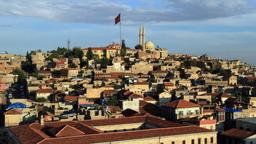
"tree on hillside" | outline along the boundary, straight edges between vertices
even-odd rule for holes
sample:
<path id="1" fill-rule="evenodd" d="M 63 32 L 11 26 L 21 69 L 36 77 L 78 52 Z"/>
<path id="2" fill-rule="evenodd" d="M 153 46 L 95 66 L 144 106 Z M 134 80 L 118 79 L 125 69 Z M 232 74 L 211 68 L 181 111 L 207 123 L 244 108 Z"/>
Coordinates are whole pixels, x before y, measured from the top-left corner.
<path id="1" fill-rule="evenodd" d="M 26 75 L 24 71 L 20 69 L 16 69 L 14 70 L 13 70 L 12 74 L 17 75 L 18 75 L 18 82 L 23 83 L 26 81 Z"/>
<path id="2" fill-rule="evenodd" d="M 26 55 L 26 61 L 23 61 L 21 64 L 21 69 L 28 73 L 34 73 L 36 69 L 36 67 L 33 63 L 32 65 L 32 59 L 31 54 L 32 56 L 33 51 L 29 52 L 27 52 Z"/>
<path id="3" fill-rule="evenodd" d="M 142 46 L 139 44 L 135 46 L 135 49 L 140 50 L 142 49 Z"/>
<path id="4" fill-rule="evenodd" d="M 86 56 L 88 60 L 92 60 L 93 58 L 93 53 L 91 48 L 88 48 L 88 52 L 87 50 Z"/>
<path id="5" fill-rule="evenodd" d="M 105 48 L 103 51 L 103 57 L 107 58 L 107 52 Z"/>
<path id="6" fill-rule="evenodd" d="M 68 49 L 64 47 L 63 48 L 59 47 L 58 46 L 56 53 L 60 55 L 65 55 L 68 51 Z"/>
<path id="7" fill-rule="evenodd" d="M 101 68 L 107 68 L 108 62 L 110 60 L 104 57 L 101 59 L 100 60 Z"/>
<path id="8" fill-rule="evenodd" d="M 72 51 L 72 54 L 74 58 L 79 58 L 81 60 L 82 59 L 84 54 L 82 49 L 78 47 L 74 47 Z"/>
<path id="9" fill-rule="evenodd" d="M 121 50 L 120 54 L 122 57 L 126 56 L 126 49 L 127 49 L 125 44 L 125 40 L 122 40 Z"/>

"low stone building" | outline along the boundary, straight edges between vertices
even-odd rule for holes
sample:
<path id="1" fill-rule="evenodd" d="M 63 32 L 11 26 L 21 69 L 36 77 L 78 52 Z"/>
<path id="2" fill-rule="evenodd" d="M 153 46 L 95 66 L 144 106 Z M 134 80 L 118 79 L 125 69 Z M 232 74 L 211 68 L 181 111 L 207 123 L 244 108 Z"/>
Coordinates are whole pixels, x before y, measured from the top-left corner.
<path id="1" fill-rule="evenodd" d="M 41 144 L 56 143 L 68 144 L 73 143 L 79 144 L 100 143 L 116 143 L 129 144 L 133 143 L 158 144 L 180 144 L 193 143 L 198 144 L 202 143 L 217 144 L 217 133 L 213 131 L 193 125 L 187 126 L 176 123 L 175 122 L 167 121 L 155 117 L 149 116 L 136 116 L 132 117 L 111 119 L 98 120 L 80 121 L 60 122 L 56 122 L 46 123 L 48 122 L 34 123 L 33 124 L 10 128 L 6 137 L 6 140 L 10 143 L 16 144 L 17 143 L 28 143 L 32 144 L 41 143 Z"/>

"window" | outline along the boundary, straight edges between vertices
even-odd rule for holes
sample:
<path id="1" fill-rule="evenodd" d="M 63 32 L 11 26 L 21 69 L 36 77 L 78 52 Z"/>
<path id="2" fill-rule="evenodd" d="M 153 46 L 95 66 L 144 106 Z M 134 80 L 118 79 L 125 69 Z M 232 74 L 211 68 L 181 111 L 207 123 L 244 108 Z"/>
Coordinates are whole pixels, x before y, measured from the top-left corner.
<path id="1" fill-rule="evenodd" d="M 187 115 L 191 115 L 193 113 L 189 110 L 187 113 Z"/>
<path id="2" fill-rule="evenodd" d="M 183 111 L 180 111 L 179 114 L 179 116 L 183 116 Z"/>
<path id="3" fill-rule="evenodd" d="M 201 138 L 198 138 L 198 144 L 201 144 Z"/>
<path id="4" fill-rule="evenodd" d="M 204 139 L 204 144 L 207 144 L 207 138 Z"/>
<path id="5" fill-rule="evenodd" d="M 193 138 L 191 141 L 191 144 L 195 144 L 195 142 Z"/>
<path id="6" fill-rule="evenodd" d="M 182 144 L 186 144 L 186 142 L 187 141 L 183 140 Z"/>
<path id="7" fill-rule="evenodd" d="M 95 116 L 98 116 L 99 115 L 99 111 L 96 110 L 95 112 Z"/>
<path id="8" fill-rule="evenodd" d="M 211 141 L 210 139 L 211 143 L 213 143 L 214 139 L 213 141 L 213 137 L 211 137 Z"/>
<path id="9" fill-rule="evenodd" d="M 172 140 L 172 144 L 175 144 L 174 140 L 173 142 Z"/>

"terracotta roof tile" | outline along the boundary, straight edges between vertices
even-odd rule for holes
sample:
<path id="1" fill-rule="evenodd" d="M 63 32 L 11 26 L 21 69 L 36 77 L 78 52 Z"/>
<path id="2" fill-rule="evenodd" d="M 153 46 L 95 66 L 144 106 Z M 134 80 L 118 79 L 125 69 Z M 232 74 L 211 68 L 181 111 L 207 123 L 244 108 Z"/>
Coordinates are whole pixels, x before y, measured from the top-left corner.
<path id="1" fill-rule="evenodd" d="M 29 125 L 21 125 L 23 126 L 19 126 L 10 128 L 10 131 L 18 138 L 21 143 L 22 141 L 22 144 L 37 144 L 35 143 L 39 142 L 45 138 L 42 137 L 30 128 Z"/>
<path id="2" fill-rule="evenodd" d="M 62 125 L 64 126 L 49 128 L 45 130 L 45 131 L 56 137 L 63 137 L 72 136 L 81 135 L 85 134 L 85 133 L 69 125 Z"/>
<path id="3" fill-rule="evenodd" d="M 165 104 L 165 106 L 175 108 L 189 108 L 196 107 L 200 107 L 200 105 L 194 103 L 184 100 L 174 100 L 176 101 L 169 102 Z"/>
<path id="4" fill-rule="evenodd" d="M 45 126 L 42 126 L 38 123 L 34 123 L 30 125 L 26 125 L 10 128 L 11 132 L 16 136 L 21 143 L 28 144 L 68 144 L 72 143 L 81 144 L 93 143 L 104 142 L 116 141 L 129 140 L 143 138 L 162 136 L 173 135 L 182 135 L 186 134 L 197 133 L 212 132 L 212 131 L 202 128 L 195 126 L 186 126 L 172 122 L 163 120 L 159 118 L 150 116 L 137 116 L 133 117 L 112 119 L 95 120 L 81 121 L 56 122 L 45 123 Z M 104 133 L 99 130 L 95 130 L 94 126 L 101 125 L 99 126 L 118 124 L 134 123 L 138 123 L 142 122 L 142 123 L 146 122 L 155 125 L 160 128 L 149 129 L 141 130 L 136 130 L 117 132 L 110 132 Z M 54 134 L 58 137 L 53 136 L 49 137 L 42 131 L 47 127 L 56 129 Z"/>
<path id="5" fill-rule="evenodd" d="M 232 137 L 235 138 L 244 139 L 255 134 L 255 132 L 245 130 L 233 128 L 233 129 L 228 130 L 224 132 L 223 133 L 224 136 Z"/>
<path id="6" fill-rule="evenodd" d="M 211 131 L 206 129 L 195 126 L 186 126 L 182 127 L 177 127 L 163 128 L 155 129 L 147 130 L 149 129 L 144 130 L 130 131 L 122 132 L 104 133 L 92 135 L 86 135 L 79 137 L 70 137 L 59 139 L 53 138 L 47 139 L 40 144 L 54 144 L 58 143 L 65 144 L 74 143 L 79 144 L 92 143 L 109 142 L 127 140 L 138 139 L 143 138 L 154 137 L 172 135 L 189 134 L 194 133 L 198 133 L 211 132 Z"/>
<path id="7" fill-rule="evenodd" d="M 14 109 L 12 109 L 7 111 L 3 114 L 8 115 L 15 115 L 22 114 L 22 110 Z"/>
<path id="8" fill-rule="evenodd" d="M 72 101 L 73 102 L 78 100 L 78 97 L 76 96 L 65 96 L 64 99 L 66 101 Z"/>
<path id="9" fill-rule="evenodd" d="M 149 96 L 145 96 L 147 97 L 144 97 L 144 101 L 156 101 L 153 97 Z"/>
<path id="10" fill-rule="evenodd" d="M 39 89 L 38 88 L 37 93 L 52 93 L 53 91 L 53 90 L 49 88 L 50 89 Z"/>

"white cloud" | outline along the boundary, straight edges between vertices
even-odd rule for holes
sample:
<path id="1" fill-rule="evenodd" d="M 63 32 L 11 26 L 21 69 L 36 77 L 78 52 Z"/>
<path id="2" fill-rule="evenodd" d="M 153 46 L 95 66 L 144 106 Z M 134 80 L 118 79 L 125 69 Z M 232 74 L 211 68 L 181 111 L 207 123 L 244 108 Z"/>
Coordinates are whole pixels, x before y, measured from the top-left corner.
<path id="1" fill-rule="evenodd" d="M 149 22 L 153 23 L 160 22 L 187 21 L 202 20 L 206 20 L 214 18 L 218 18 L 234 16 L 251 12 L 252 7 L 250 4 L 251 0 L 159 0 L 155 2 L 150 2 L 149 4 L 145 4 L 145 0 L 141 0 L 138 2 L 133 1 L 131 4 L 126 3 L 115 0 L 110 1 L 106 0 L 85 0 L 87 1 L 79 0 L 70 1 L 66 0 L 44 0 L 40 1 L 22 0 L 0 0 L 0 15 L 7 15 L 28 16 L 37 17 L 59 21 L 70 22 L 99 23 L 97 24 L 108 23 L 113 23 L 113 18 L 121 11 L 127 23 L 138 23 Z M 154 4 L 157 7 L 153 8 Z"/>

